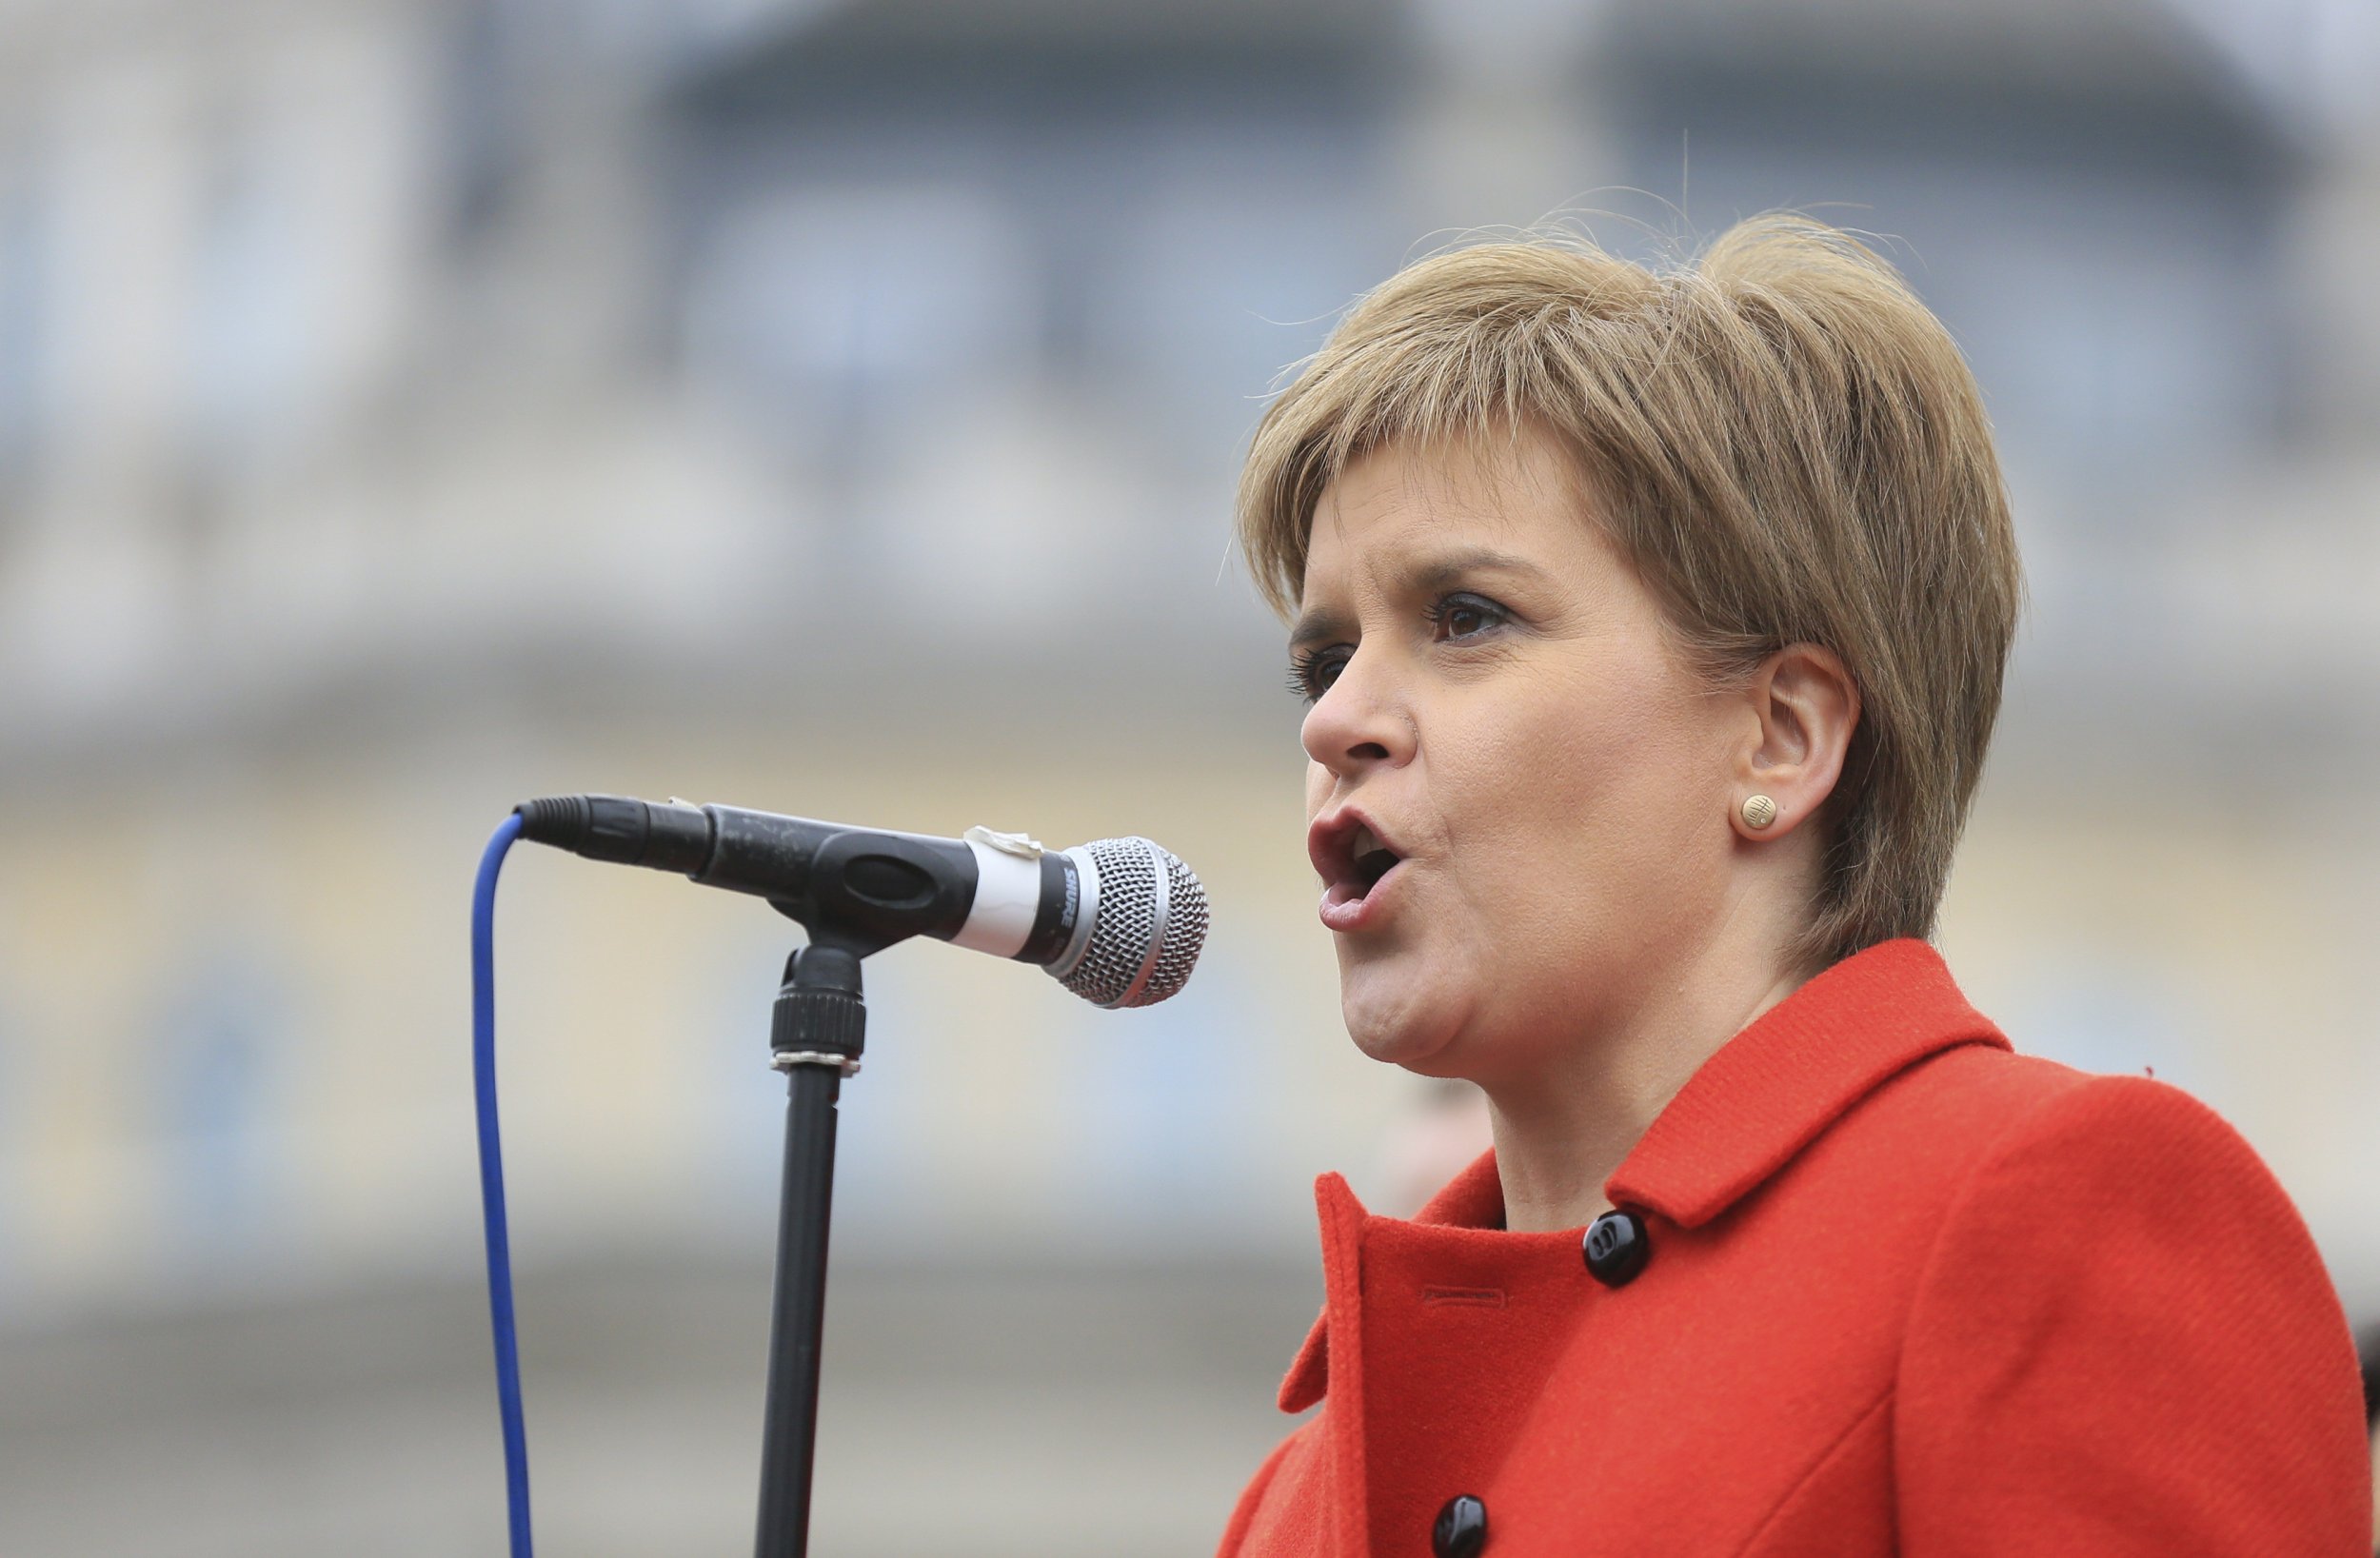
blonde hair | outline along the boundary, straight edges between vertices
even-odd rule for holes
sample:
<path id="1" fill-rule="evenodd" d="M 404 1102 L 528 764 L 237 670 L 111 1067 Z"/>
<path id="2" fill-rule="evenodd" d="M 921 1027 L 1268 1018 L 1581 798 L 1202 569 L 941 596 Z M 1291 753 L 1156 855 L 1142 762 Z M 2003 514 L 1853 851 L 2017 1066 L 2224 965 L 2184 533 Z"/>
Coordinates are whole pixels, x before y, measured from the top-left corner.
<path id="1" fill-rule="evenodd" d="M 1815 968 L 1893 937 L 1930 935 L 1998 707 L 2022 585 L 2008 504 L 1978 388 L 1952 339 L 1887 262 L 1848 234 L 1804 218 L 1771 214 L 1731 227 L 1691 264 L 1656 271 L 1565 234 L 1462 247 L 1412 265 L 1359 302 L 1262 417 L 1239 486 L 1240 542 L 1269 602 L 1286 617 L 1301 594 L 1310 526 L 1320 493 L 1357 455 L 1387 444 L 1548 430 L 1575 458 L 1593 512 L 1657 596 L 1688 650 L 1715 680 L 1742 674 L 1791 642 L 1820 644 L 1843 659 L 1863 701 L 1845 769 L 1818 822 L 1829 830 L 1813 917 L 1794 954 Z"/>

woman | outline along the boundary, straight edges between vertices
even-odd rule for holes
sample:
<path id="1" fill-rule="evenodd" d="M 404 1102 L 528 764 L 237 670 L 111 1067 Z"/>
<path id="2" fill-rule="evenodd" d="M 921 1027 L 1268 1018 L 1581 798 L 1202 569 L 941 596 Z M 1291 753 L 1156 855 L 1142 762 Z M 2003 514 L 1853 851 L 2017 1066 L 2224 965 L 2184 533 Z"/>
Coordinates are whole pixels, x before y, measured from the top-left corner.
<path id="1" fill-rule="evenodd" d="M 1737 227 L 1685 273 L 1656 274 L 1574 244 L 1495 244 L 1424 261 L 1364 300 L 1265 416 L 1241 485 L 1241 542 L 1290 632 L 1309 763 L 1306 806 L 1350 1036 L 1372 1058 L 1478 1084 L 1489 1100 L 1495 1147 L 1410 1222 L 1369 1215 L 1335 1174 L 1318 1184 L 1327 1303 L 1280 1392 L 1284 1411 L 1321 1406 L 1259 1469 L 1228 1523 L 1225 1555 L 1816 1554 L 2362 1554 L 2370 1502 L 2353 1349 L 2317 1252 L 2285 1194 L 2237 1134 L 2178 1090 L 2024 1058 L 1963 999 L 1927 937 L 1993 722 L 2020 586 L 2006 503 L 1976 387 L 1949 337 L 1881 260 L 1831 228 L 1772 217 Z"/>

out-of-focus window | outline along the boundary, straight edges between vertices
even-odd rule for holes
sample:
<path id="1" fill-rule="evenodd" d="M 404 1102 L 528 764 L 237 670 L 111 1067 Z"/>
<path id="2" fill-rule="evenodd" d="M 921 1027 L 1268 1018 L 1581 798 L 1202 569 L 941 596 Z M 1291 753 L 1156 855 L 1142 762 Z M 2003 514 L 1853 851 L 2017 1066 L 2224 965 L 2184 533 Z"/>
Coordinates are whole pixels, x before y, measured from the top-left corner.
<path id="1" fill-rule="evenodd" d="M 208 475 L 243 473 L 288 444 L 300 429 L 312 365 L 309 344 L 316 324 L 295 161 L 304 149 L 295 126 L 248 123 L 234 126 L 219 141 L 203 170 L 192 254 L 186 422 L 194 463 Z"/>
<path id="2" fill-rule="evenodd" d="M 169 1246 L 197 1266 L 250 1256 L 272 1221 L 269 1209 L 276 1196 L 273 1139 L 287 1117 L 286 1105 L 272 1095 L 276 1062 L 287 1039 L 283 1001 L 262 960 L 248 953 L 227 952 L 207 956 L 169 990 L 159 1016 L 155 1104 Z"/>
<path id="3" fill-rule="evenodd" d="M 1031 250 L 1018 217 L 991 192 L 962 184 L 918 181 L 904 184 L 816 184 L 760 194 L 727 210 L 698 246 L 684 297 L 684 338 L 688 369 L 732 395 L 756 396 L 768 405 L 824 414 L 846 430 L 914 413 L 921 404 L 960 386 L 1030 368 L 1040 330 Z"/>
<path id="4" fill-rule="evenodd" d="M 1378 239 L 1378 203 L 1359 173 L 1359 156 L 1283 159 L 1252 134 L 1247 145 L 1218 144 L 1165 183 L 1136 190 L 1120 217 L 1113 263 L 1101 267 L 1087 307 L 1086 336 L 1092 370 L 1116 373 L 1138 403 L 1166 417 L 1175 444 L 1194 444 L 1227 465 L 1260 410 L 1264 395 L 1285 365 L 1316 348 L 1345 306 L 1397 259 L 1394 247 Z"/>
<path id="5" fill-rule="evenodd" d="M 2242 454 L 2272 440 L 2278 421 L 2278 325 L 2266 302 L 2272 280 L 2271 261 L 2252 252 L 2185 237 L 2205 216 L 2198 204 L 2212 195 L 2181 189 L 2169 207 L 2128 212 L 2117 226 L 2091 220 L 2082 207 L 2107 204 L 2113 191 L 2076 192 L 2071 219 L 1978 234 L 1965 245 L 1956 299 L 1962 340 L 1993 391 L 1994 411 L 2024 448 L 2084 473 L 2175 463 L 2187 468 Z M 2143 245 L 2139 235 L 2164 226 L 2174 230 L 2171 246 Z"/>

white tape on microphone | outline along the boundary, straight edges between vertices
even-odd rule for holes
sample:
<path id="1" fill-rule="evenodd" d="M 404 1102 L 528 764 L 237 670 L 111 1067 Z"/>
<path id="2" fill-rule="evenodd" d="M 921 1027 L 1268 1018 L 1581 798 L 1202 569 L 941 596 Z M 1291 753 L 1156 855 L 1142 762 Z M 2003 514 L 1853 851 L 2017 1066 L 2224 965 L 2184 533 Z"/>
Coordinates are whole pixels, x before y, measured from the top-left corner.
<path id="1" fill-rule="evenodd" d="M 966 922 L 950 939 L 954 944 L 1009 958 L 1023 949 L 1039 914 L 1041 895 L 1041 846 L 1018 835 L 1000 835 L 979 827 L 969 829 L 963 838 L 976 858 L 979 882 Z"/>

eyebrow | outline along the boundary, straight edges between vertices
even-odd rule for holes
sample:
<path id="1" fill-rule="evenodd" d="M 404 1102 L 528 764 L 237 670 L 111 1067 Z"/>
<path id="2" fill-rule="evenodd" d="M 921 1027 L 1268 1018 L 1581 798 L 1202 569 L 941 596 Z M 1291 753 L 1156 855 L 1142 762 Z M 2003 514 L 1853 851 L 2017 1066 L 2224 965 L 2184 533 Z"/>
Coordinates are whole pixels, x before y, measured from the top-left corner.
<path id="1" fill-rule="evenodd" d="M 1438 590 L 1483 572 L 1501 572 L 1543 579 L 1547 571 L 1537 563 L 1517 554 L 1476 544 L 1418 559 L 1397 582 L 1398 593 L 1412 594 Z M 1335 608 L 1319 606 L 1300 615 L 1291 631 L 1287 643 L 1292 650 L 1352 636 L 1352 620 Z"/>

